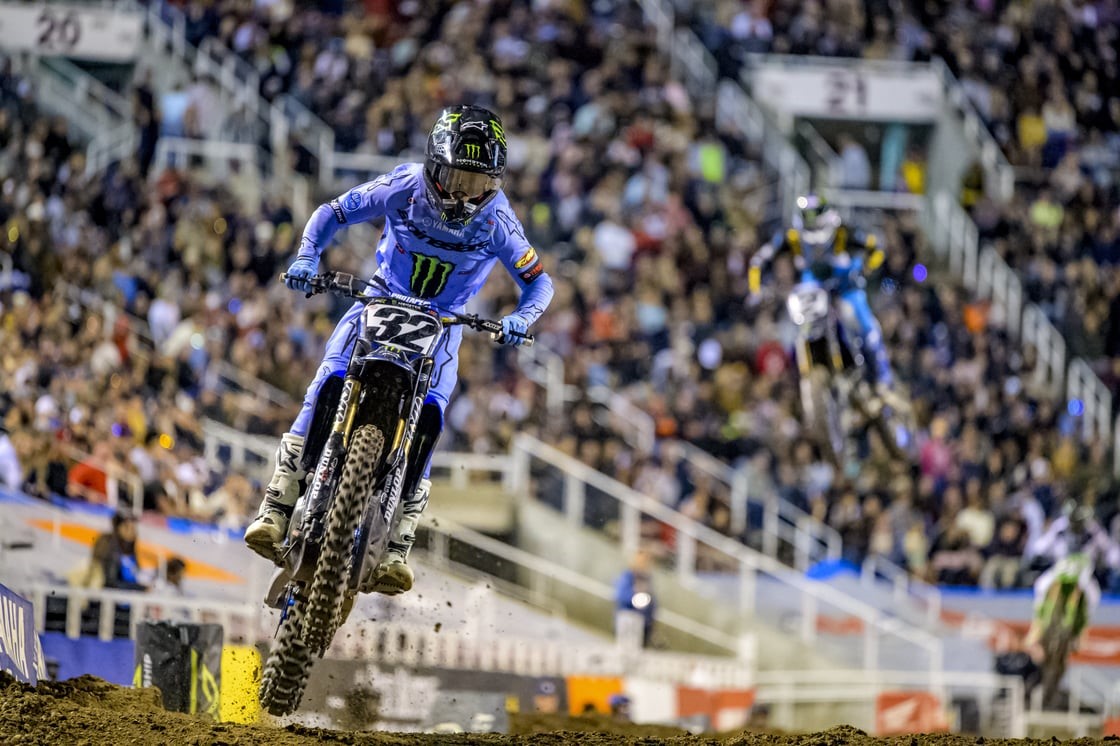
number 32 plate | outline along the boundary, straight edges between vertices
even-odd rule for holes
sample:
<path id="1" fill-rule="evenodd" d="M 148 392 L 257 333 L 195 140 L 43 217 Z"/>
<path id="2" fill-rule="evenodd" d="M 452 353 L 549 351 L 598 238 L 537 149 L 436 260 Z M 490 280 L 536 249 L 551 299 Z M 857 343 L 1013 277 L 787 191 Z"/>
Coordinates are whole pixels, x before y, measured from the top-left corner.
<path id="1" fill-rule="evenodd" d="M 441 325 L 438 320 L 425 313 L 387 304 L 371 303 L 363 310 L 367 337 L 373 342 L 383 346 L 392 346 L 415 354 L 431 355 L 441 335 Z"/>

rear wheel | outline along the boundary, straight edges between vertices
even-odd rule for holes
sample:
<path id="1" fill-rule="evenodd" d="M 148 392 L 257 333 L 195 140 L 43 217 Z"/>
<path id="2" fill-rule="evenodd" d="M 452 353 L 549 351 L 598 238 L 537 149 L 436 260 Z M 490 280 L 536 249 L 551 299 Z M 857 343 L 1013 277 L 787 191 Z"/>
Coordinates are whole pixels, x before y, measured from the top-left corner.
<path id="1" fill-rule="evenodd" d="M 373 491 L 373 479 L 383 451 L 384 437 L 380 430 L 372 425 L 366 425 L 354 431 L 338 487 L 328 515 L 327 526 L 315 572 L 308 595 L 307 612 L 303 639 L 311 650 L 321 655 L 328 646 L 342 621 L 351 569 L 355 537 L 367 498 Z"/>

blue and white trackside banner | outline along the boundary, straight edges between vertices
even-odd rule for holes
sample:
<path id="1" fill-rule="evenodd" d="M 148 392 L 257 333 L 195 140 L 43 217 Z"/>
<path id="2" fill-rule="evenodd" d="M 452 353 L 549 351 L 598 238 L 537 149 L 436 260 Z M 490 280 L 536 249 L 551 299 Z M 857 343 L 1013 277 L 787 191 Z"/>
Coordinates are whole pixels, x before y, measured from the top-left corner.
<path id="1" fill-rule="evenodd" d="M 0 584 L 0 670 L 6 671 L 22 682 L 34 684 L 46 676 L 44 658 L 35 628 L 32 604 L 28 601 L 4 586 Z"/>

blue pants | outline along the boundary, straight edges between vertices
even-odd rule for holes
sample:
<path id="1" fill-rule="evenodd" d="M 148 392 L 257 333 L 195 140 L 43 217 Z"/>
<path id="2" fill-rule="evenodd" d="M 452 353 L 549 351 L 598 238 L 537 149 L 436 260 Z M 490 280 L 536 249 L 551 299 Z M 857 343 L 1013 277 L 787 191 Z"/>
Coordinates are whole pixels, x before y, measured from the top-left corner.
<path id="1" fill-rule="evenodd" d="M 893 377 L 887 352 L 882 337 L 881 327 L 870 308 L 866 293 L 863 289 L 853 288 L 841 293 L 839 301 L 840 319 L 846 333 L 861 341 L 865 355 L 871 358 L 874 365 L 875 381 L 889 386 L 893 385 Z"/>
<path id="2" fill-rule="evenodd" d="M 360 330 L 360 319 L 364 304 L 359 302 L 354 304 L 341 319 L 327 342 L 324 358 L 306 392 L 302 407 L 290 430 L 294 434 L 306 437 L 309 431 L 316 400 L 324 382 L 331 375 L 344 376 Z M 435 351 L 432 380 L 425 403 L 437 405 L 442 416 L 457 382 L 458 351 L 462 340 L 462 326 L 451 326 L 447 331 Z M 425 469 L 424 478 L 428 476 L 428 469 Z"/>

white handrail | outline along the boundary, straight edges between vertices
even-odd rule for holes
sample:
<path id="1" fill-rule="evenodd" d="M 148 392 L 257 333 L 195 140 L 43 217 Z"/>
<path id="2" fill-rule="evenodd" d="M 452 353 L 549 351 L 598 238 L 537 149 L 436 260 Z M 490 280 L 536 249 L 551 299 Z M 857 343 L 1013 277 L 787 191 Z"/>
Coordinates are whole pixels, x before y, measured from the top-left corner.
<path id="1" fill-rule="evenodd" d="M 618 504 L 620 512 L 620 544 L 624 552 L 631 553 L 640 548 L 641 515 L 649 516 L 676 530 L 678 552 L 678 572 L 686 583 L 696 579 L 696 567 L 680 558 L 696 558 L 696 546 L 704 546 L 737 562 L 742 591 L 739 600 L 742 612 L 752 614 L 756 611 L 757 573 L 763 572 L 799 595 L 802 603 L 801 638 L 809 644 L 816 639 L 820 604 L 826 604 L 858 618 L 864 625 L 864 666 L 877 668 L 880 636 L 890 635 L 915 647 L 928 656 L 931 671 L 942 667 L 942 644 L 937 637 L 898 618 L 887 618 L 877 609 L 844 593 L 807 579 L 779 562 L 681 514 L 677 511 L 614 480 L 528 435 L 518 434 L 513 442 L 514 484 L 521 493 L 529 495 L 529 474 L 531 459 L 537 459 L 561 471 L 564 477 L 564 510 L 567 522 L 576 527 L 583 524 L 583 491 L 590 486 Z"/>
<path id="2" fill-rule="evenodd" d="M 1010 332 L 1017 335 L 1022 343 L 1031 345 L 1037 352 L 1038 358 L 1031 383 L 1055 398 L 1065 395 L 1075 410 L 1079 403 L 1082 420 L 1082 437 L 1087 440 L 1100 438 L 1114 445 L 1113 471 L 1120 475 L 1120 420 L 1112 421 L 1112 394 L 1083 359 L 1068 359 L 1065 339 L 1049 320 L 1044 311 L 1032 302 L 1024 304 L 1025 294 L 1018 276 L 992 248 L 981 248 L 978 230 L 972 220 L 950 194 L 942 192 L 931 197 L 925 212 L 926 231 L 935 250 L 948 258 L 949 269 L 962 278 L 964 284 L 982 297 L 987 297 L 1003 311 Z"/>
<path id="3" fill-rule="evenodd" d="M 901 603 L 916 603 L 925 606 L 925 623 L 930 630 L 936 628 L 941 621 L 942 595 L 938 587 L 915 577 L 896 564 L 879 555 L 869 555 L 861 565 L 860 581 L 867 585 L 873 585 L 880 575 L 892 585 L 895 601 Z"/>
<path id="4" fill-rule="evenodd" d="M 627 675 L 680 684 L 718 688 L 748 688 L 753 678 L 753 667 L 732 658 L 645 650 L 631 650 L 609 643 L 578 643 L 507 636 L 474 635 L 467 631 L 444 630 L 437 632 L 431 626 L 370 620 L 362 620 L 344 626 L 345 634 L 337 634 L 327 655 L 347 659 L 355 659 L 396 666 L 467 669 L 479 671 L 496 671 L 531 676 L 598 675 Z"/>
<path id="5" fill-rule="evenodd" d="M 16 588 L 19 593 L 32 602 L 36 631 L 46 631 L 47 599 L 62 598 L 66 600 L 65 634 L 72 639 L 81 636 L 82 612 L 91 603 L 100 602 L 100 609 L 97 619 L 97 636 L 104 640 L 113 639 L 117 607 L 127 609 L 130 636 L 135 637 L 135 627 L 142 621 L 166 619 L 170 616 L 194 622 L 215 622 L 222 625 L 226 640 L 241 640 L 251 644 L 270 638 L 271 631 L 264 624 L 263 607 L 257 603 L 188 598 L 167 593 L 126 591 L 106 588 L 95 589 L 32 583 Z"/>
<path id="6" fill-rule="evenodd" d="M 1021 678 L 982 672 L 957 671 L 881 670 L 876 671 L 833 669 L 813 669 L 796 671 L 759 671 L 755 677 L 756 702 L 778 705 L 874 701 L 879 694 L 888 690 L 918 690 L 936 694 L 944 707 L 950 705 L 950 689 L 966 689 L 990 692 L 994 704 L 1001 693 L 1007 693 L 1000 700 L 1007 709 L 1007 731 L 997 735 L 1020 739 L 1027 735 L 1027 715 L 1024 702 L 1024 684 Z M 796 722 L 774 722 L 775 727 L 796 727 Z M 857 727 L 871 728 L 875 723 L 856 723 Z"/>
<path id="7" fill-rule="evenodd" d="M 251 143 L 164 136 L 158 140 L 153 161 L 153 174 L 160 172 L 163 168 L 176 162 L 181 164 L 192 158 L 202 158 L 207 164 L 207 171 L 212 178 L 223 180 L 227 174 L 230 162 L 237 162 L 263 172 L 264 154 L 258 145 Z"/>
<path id="8" fill-rule="evenodd" d="M 440 534 L 446 539 L 455 539 L 501 559 L 506 562 L 606 601 L 614 602 L 615 594 L 611 586 L 548 560 L 529 553 L 516 547 L 437 516 L 424 519 L 423 525 L 430 531 Z M 724 648 L 731 653 L 742 652 L 741 639 L 730 635 L 666 608 L 659 608 L 657 615 L 657 622 L 693 637 Z M 446 553 L 448 545 L 444 542 L 437 551 Z M 429 547 L 429 555 L 433 554 Z"/>
<path id="9" fill-rule="evenodd" d="M 647 412 L 610 386 L 596 386 L 588 389 L 587 395 L 590 400 L 603 405 L 612 416 L 614 429 L 624 436 L 625 440 L 645 455 L 653 452 L 656 440 L 655 424 L 653 419 Z M 564 365 L 560 359 L 560 366 Z"/>
<path id="10" fill-rule="evenodd" d="M 1067 397 L 1071 407 L 1075 407 L 1079 401 L 1083 409 L 1082 426 L 1082 438 L 1089 441 L 1098 437 L 1107 441 L 1112 434 L 1112 394 L 1083 359 L 1078 358 L 1071 361 L 1068 371 Z"/>

